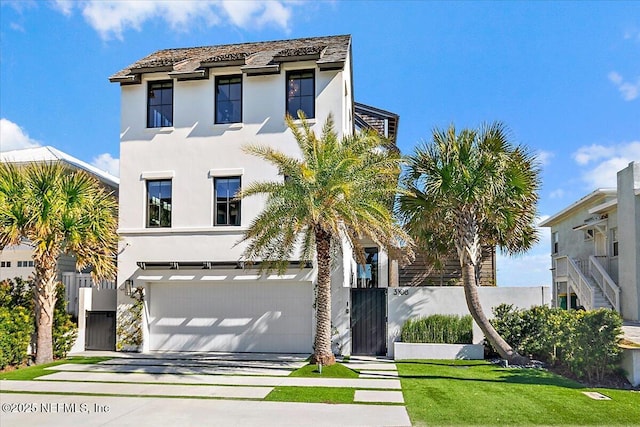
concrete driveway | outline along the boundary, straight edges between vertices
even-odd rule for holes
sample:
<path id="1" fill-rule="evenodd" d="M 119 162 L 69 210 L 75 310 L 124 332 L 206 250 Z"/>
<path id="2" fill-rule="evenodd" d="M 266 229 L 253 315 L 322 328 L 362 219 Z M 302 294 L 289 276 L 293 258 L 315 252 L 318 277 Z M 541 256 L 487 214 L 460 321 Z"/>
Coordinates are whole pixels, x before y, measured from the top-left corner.
<path id="1" fill-rule="evenodd" d="M 408 426 L 410 422 L 405 407 L 394 402 L 403 402 L 399 379 L 393 377 L 373 378 L 366 374 L 354 379 L 308 378 L 286 377 L 281 372 L 287 373 L 304 365 L 306 356 L 277 355 L 209 354 L 170 354 L 166 357 L 156 354 L 114 359 L 95 365 L 66 364 L 55 367 L 56 372 L 33 381 L 0 381 L 0 399 L 2 406 L 0 425 L 6 426 L 142 425 L 175 426 L 179 425 L 292 426 Z M 261 400 L 277 386 L 316 387 L 349 387 L 355 389 L 355 401 L 391 403 L 374 405 L 273 402 Z M 361 366 L 369 372 L 376 369 L 376 364 L 367 359 Z M 378 364 L 380 372 L 389 373 L 393 366 L 387 362 Z M 351 361 L 349 365 L 357 365 L 358 361 Z"/>

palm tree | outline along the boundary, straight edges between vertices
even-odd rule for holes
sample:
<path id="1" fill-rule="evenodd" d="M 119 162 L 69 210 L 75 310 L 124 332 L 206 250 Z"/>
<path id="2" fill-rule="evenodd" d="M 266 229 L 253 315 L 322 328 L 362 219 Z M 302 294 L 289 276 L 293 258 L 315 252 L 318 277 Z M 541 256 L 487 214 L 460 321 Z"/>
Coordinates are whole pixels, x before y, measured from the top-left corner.
<path id="1" fill-rule="evenodd" d="M 404 180 L 408 193 L 400 197 L 400 211 L 409 233 L 422 246 L 435 251 L 455 247 L 463 275 L 463 282 L 468 309 L 488 340 L 504 359 L 519 363 L 524 359 L 500 337 L 483 313 L 477 290 L 482 245 L 498 246 L 509 255 L 527 251 L 538 240 L 534 225 L 538 189 L 540 182 L 536 160 L 525 147 L 515 145 L 509 141 L 507 129 L 501 123 L 494 123 L 475 130 L 463 130 L 458 134 L 452 124 L 446 131 L 434 130 L 431 142 L 417 147 L 408 161 L 408 170 Z"/>
<path id="2" fill-rule="evenodd" d="M 56 300 L 57 262 L 59 256 L 65 253 L 75 255 L 77 269 L 91 268 L 94 279 L 113 277 L 116 271 L 115 256 L 117 245 L 117 200 L 94 178 L 83 171 L 74 171 L 59 163 L 32 163 L 22 166 L 3 162 L 0 168 L 0 248 L 25 242 L 33 247 L 35 316 L 36 320 L 36 364 L 53 361 L 52 332 L 53 313 Z"/>
<path id="3" fill-rule="evenodd" d="M 317 271 L 316 314 L 316 331 L 312 363 L 333 364 L 335 360 L 331 347 L 331 276 L 330 271 L 332 251 L 341 249 L 344 240 L 351 244 L 358 263 L 365 264 L 364 251 L 360 243 L 360 238 L 367 237 L 383 248 L 398 247 L 401 242 L 410 242 L 410 238 L 395 221 L 391 207 L 398 188 L 400 158 L 396 151 L 385 148 L 376 133 L 365 131 L 339 139 L 334 129 L 332 116 L 327 119 L 319 139 L 301 113 L 299 126 L 289 116 L 285 119 L 300 149 L 300 156 L 290 156 L 271 147 L 253 145 L 245 147 L 245 151 L 261 158 L 276 166 L 284 177 L 283 181 L 261 182 L 250 183 L 238 196 L 267 195 L 265 209 L 253 220 L 243 239 L 249 242 L 243 254 L 247 259 L 261 260 L 265 268 L 283 271 L 296 250 L 302 262 L 311 261 L 315 252 Z"/>

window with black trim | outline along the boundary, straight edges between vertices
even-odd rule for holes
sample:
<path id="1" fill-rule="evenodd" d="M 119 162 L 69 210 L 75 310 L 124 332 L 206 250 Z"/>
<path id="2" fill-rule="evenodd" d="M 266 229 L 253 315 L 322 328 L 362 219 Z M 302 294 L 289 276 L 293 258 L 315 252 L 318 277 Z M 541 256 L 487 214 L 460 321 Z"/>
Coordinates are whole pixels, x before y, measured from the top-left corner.
<path id="1" fill-rule="evenodd" d="M 238 176 L 234 177 L 214 177 L 215 211 L 214 225 L 219 226 L 241 226 L 241 201 L 233 196 L 241 189 L 241 178 Z"/>
<path id="2" fill-rule="evenodd" d="M 147 128 L 168 127 L 173 126 L 173 81 L 170 80 L 166 81 L 148 82 L 147 110 Z"/>
<path id="3" fill-rule="evenodd" d="M 0 267 L 4 267 L 7 268 L 11 267 L 11 261 L 1 261 L 0 263 Z"/>
<path id="4" fill-rule="evenodd" d="M 315 79 L 313 70 L 302 70 L 300 71 L 290 71 L 286 73 L 287 85 L 286 112 L 294 118 L 298 118 L 298 111 L 301 110 L 307 118 L 315 118 Z"/>
<path id="5" fill-rule="evenodd" d="M 149 228 L 164 227 L 171 227 L 172 195 L 172 180 L 149 180 L 146 182 L 147 190 L 147 217 L 146 226 Z"/>
<path id="6" fill-rule="evenodd" d="M 619 250 L 618 235 L 617 228 L 612 228 L 611 231 L 612 251 L 612 256 L 616 257 L 617 256 L 619 255 Z"/>
<path id="7" fill-rule="evenodd" d="M 235 75 L 233 76 L 220 76 L 216 77 L 215 84 L 216 88 L 215 95 L 215 124 L 239 123 L 242 122 L 242 75 Z"/>

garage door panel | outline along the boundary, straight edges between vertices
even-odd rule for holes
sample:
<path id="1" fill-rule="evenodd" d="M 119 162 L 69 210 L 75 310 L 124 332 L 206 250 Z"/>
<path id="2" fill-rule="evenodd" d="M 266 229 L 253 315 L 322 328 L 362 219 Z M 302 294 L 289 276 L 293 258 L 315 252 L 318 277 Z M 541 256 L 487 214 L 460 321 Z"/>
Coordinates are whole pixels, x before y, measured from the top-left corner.
<path id="1" fill-rule="evenodd" d="M 147 299 L 150 311 L 150 350 L 181 351 L 243 351 L 266 352 L 310 352 L 312 348 L 312 299 L 313 293 L 311 283 L 217 283 L 155 283 L 150 286 Z"/>

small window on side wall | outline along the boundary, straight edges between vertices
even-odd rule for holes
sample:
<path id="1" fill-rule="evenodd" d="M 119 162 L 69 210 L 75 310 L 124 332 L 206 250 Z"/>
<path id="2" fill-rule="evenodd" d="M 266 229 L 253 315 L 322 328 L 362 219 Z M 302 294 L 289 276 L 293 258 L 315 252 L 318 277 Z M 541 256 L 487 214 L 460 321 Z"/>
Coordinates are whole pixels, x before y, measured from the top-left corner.
<path id="1" fill-rule="evenodd" d="M 612 251 L 612 256 L 616 257 L 619 253 L 619 249 L 618 236 L 617 228 L 612 228 L 611 231 Z"/>
<path id="2" fill-rule="evenodd" d="M 215 108 L 215 124 L 239 123 L 242 122 L 242 75 L 235 75 L 233 76 L 222 76 L 216 77 Z"/>
<path id="3" fill-rule="evenodd" d="M 167 81 L 149 82 L 148 86 L 147 107 L 147 128 L 169 127 L 173 126 L 173 81 Z"/>
<path id="4" fill-rule="evenodd" d="M 557 255 L 559 247 L 559 243 L 558 232 L 553 232 L 552 235 L 552 253 Z"/>
<path id="5" fill-rule="evenodd" d="M 215 226 L 241 226 L 241 201 L 235 198 L 235 194 L 241 189 L 241 178 L 238 176 L 235 177 L 218 177 L 214 178 L 214 192 L 215 196 L 214 207 L 215 216 L 214 221 Z"/>
<path id="6" fill-rule="evenodd" d="M 167 227 L 171 227 L 172 199 L 172 180 L 150 180 L 146 182 L 147 188 L 147 218 L 146 225 L 148 228 Z"/>
<path id="7" fill-rule="evenodd" d="M 298 118 L 298 110 L 302 111 L 307 118 L 315 118 L 315 79 L 313 70 L 302 70 L 300 71 L 290 71 L 286 73 L 287 85 L 287 102 L 286 109 L 287 113 L 295 119 Z"/>

